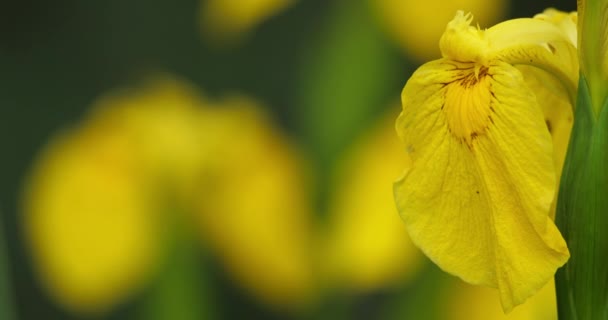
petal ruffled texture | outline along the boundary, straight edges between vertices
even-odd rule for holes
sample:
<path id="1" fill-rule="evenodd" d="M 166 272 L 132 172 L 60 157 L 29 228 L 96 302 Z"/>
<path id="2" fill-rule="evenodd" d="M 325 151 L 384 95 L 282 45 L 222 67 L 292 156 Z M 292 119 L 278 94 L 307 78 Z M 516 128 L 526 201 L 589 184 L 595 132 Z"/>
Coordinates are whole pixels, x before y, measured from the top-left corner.
<path id="1" fill-rule="evenodd" d="M 548 12 L 533 19 L 518 19 L 506 21 L 485 31 L 471 26 L 472 16 L 459 12 L 448 25 L 439 43 L 444 58 L 426 64 L 417 70 L 407 83 L 402 94 L 403 111 L 397 122 L 397 130 L 413 163 L 395 185 L 395 195 L 398 207 L 413 241 L 441 268 L 469 282 L 498 288 L 504 310 L 508 312 L 542 287 L 570 256 L 566 244 L 551 219 L 550 213 L 556 190 L 556 165 L 561 168 L 563 149 L 554 155 L 549 127 L 554 121 L 561 133 L 553 138 L 560 143 L 569 132 L 567 108 L 574 97 L 578 75 L 576 48 L 571 38 L 572 18 Z M 564 91 L 568 97 L 556 110 L 546 110 L 548 101 L 538 102 L 543 98 L 561 99 Z M 552 80 L 540 84 L 545 77 Z"/>
<path id="2" fill-rule="evenodd" d="M 557 184 L 559 187 L 561 174 L 568 145 L 571 130 L 573 123 L 573 102 L 569 86 L 545 70 L 529 65 L 517 65 L 516 68 L 522 72 L 527 85 L 534 92 L 545 117 L 545 122 L 553 140 L 554 162 L 557 175 Z M 572 51 L 577 45 L 577 12 L 566 13 L 550 8 L 539 14 L 535 15 L 534 19 L 544 20 L 558 27 L 569 42 L 565 44 L 565 48 L 560 53 Z M 573 75 L 578 74 L 578 65 L 568 53 L 572 66 L 568 68 Z M 557 200 L 557 191 L 551 207 L 550 215 L 554 219 Z M 559 41 L 564 46 L 563 39 Z M 573 81 L 578 77 L 572 77 Z M 556 47 L 552 46 L 556 52 Z"/>
<path id="3" fill-rule="evenodd" d="M 498 24 L 486 30 L 481 30 L 470 25 L 473 19 L 472 15 L 459 11 L 453 20 L 449 22 L 443 35 L 440 40 L 440 46 L 443 57 L 462 62 L 475 62 L 478 66 L 487 66 L 491 61 L 498 60 L 507 62 L 513 65 L 529 65 L 543 70 L 550 73 L 562 82 L 572 101 L 575 99 L 578 82 L 578 57 L 576 47 L 571 40 L 571 33 L 563 30 L 569 29 L 549 19 L 534 18 L 524 18 L 509 20 Z"/>
<path id="4" fill-rule="evenodd" d="M 412 160 L 412 165 L 395 185 L 395 194 L 398 208 L 413 241 L 441 268 L 469 282 L 498 288 L 503 306 L 507 312 L 540 289 L 569 258 L 568 248 L 548 215 L 556 187 L 556 180 L 552 154 L 552 141 L 534 94 L 526 85 L 522 75 L 515 67 L 497 60 L 491 61 L 487 67 L 476 67 L 476 63 L 460 63 L 445 58 L 422 65 L 409 80 L 402 93 L 403 111 L 397 122 L 397 130 Z"/>
<path id="5" fill-rule="evenodd" d="M 567 92 L 559 81 L 548 73 L 536 68 L 522 65 L 516 67 L 523 75 L 527 86 L 533 91 L 544 114 L 546 126 L 552 137 L 553 143 L 553 156 L 555 168 L 557 176 L 557 185 L 559 185 L 561 174 L 565 159 L 574 118 L 573 113 L 573 107 L 569 99 Z M 552 204 L 550 214 L 553 219 L 555 216 L 555 208 L 557 201 L 557 189 L 556 194 Z"/>

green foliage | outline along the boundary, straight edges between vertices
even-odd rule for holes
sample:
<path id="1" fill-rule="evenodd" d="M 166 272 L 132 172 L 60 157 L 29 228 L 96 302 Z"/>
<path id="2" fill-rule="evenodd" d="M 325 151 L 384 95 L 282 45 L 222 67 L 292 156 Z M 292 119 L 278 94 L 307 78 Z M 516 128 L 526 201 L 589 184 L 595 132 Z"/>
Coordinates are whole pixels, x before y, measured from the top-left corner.
<path id="1" fill-rule="evenodd" d="M 393 52 L 375 21 L 367 1 L 337 1 L 332 10 L 328 23 L 318 43 L 307 56 L 302 69 L 303 73 L 298 95 L 300 106 L 298 116 L 302 122 L 303 135 L 319 159 L 324 163 L 331 162 L 369 121 L 371 116 L 378 114 L 377 110 L 384 110 L 388 103 L 387 96 L 395 92 L 395 101 L 408 74 L 395 73 L 400 61 L 399 55 Z"/>

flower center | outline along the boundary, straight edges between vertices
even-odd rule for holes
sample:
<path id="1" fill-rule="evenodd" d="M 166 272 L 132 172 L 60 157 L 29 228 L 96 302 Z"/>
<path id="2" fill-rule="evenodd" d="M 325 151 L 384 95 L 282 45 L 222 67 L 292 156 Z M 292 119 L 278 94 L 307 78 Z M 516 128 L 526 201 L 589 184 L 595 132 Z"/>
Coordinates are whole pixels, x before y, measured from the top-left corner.
<path id="1" fill-rule="evenodd" d="M 490 83 L 491 77 L 488 73 L 488 68 L 481 66 L 477 70 L 473 69 L 463 77 L 448 84 L 447 84 L 444 107 L 442 108 L 445 113 L 449 132 L 462 143 L 466 143 L 469 148 L 472 148 L 472 144 L 475 139 L 481 135 L 485 134 L 489 125 L 493 122 L 492 115 L 494 112 L 492 105 L 492 95 Z"/>

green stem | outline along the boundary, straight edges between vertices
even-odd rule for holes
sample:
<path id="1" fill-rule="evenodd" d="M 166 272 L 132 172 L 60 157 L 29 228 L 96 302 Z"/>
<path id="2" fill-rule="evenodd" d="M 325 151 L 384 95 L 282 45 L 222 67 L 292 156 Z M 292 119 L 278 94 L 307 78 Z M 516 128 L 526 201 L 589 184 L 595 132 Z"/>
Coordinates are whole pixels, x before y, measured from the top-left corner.
<path id="1" fill-rule="evenodd" d="M 145 302 L 143 319 L 168 320 L 187 320 L 214 319 L 212 296 L 205 270 L 205 264 L 195 232 L 179 218 L 175 218 L 168 236 L 167 253 L 159 274 Z M 174 216 L 182 212 L 173 212 Z"/>
<path id="2" fill-rule="evenodd" d="M 556 222 L 567 242 L 571 255 L 569 262 L 556 273 L 556 285 L 559 320 L 585 320 L 608 319 L 608 226 L 608 108 L 603 108 L 597 119 L 594 115 L 589 91 L 585 77 L 581 75 L 575 118 L 560 187 L 556 217 Z"/>
<path id="3" fill-rule="evenodd" d="M 578 0 L 579 22 L 579 56 L 581 60 L 580 64 L 582 72 L 586 77 L 589 91 L 591 104 L 594 115 L 598 116 L 604 101 L 608 94 L 608 87 L 606 84 L 608 77 L 606 67 L 606 43 L 607 37 L 606 22 L 606 16 L 608 8 L 608 0 Z"/>

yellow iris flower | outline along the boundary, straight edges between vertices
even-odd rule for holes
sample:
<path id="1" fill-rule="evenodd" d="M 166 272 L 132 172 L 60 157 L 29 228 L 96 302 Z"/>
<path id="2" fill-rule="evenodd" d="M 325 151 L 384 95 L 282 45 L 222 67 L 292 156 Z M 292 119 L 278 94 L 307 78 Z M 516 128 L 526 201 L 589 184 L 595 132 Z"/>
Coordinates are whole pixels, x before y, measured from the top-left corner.
<path id="1" fill-rule="evenodd" d="M 206 101 L 187 83 L 160 76 L 138 90 L 115 93 L 101 98 L 82 124 L 53 139 L 39 156 L 27 181 L 23 199 L 23 223 L 35 266 L 43 283 L 55 299 L 69 309 L 81 313 L 103 313 L 133 295 L 152 279 L 167 254 L 165 247 L 173 230 L 166 230 L 179 222 L 196 227 L 201 240 L 219 259 L 241 286 L 265 303 L 281 307 L 303 303 L 312 285 L 310 214 L 302 176 L 303 167 L 297 153 L 272 125 L 257 104 L 246 98 L 234 98 L 219 102 Z"/>
<path id="2" fill-rule="evenodd" d="M 53 297 L 69 309 L 85 313 L 96 313 L 104 311 L 124 300 L 146 282 L 158 261 L 161 232 L 158 219 L 149 219 L 159 213 L 160 203 L 150 196 L 145 174 L 141 171 L 140 158 L 136 152 L 138 145 L 118 126 L 100 121 L 79 129 L 67 131 L 52 140 L 45 148 L 29 176 L 24 196 L 23 221 L 34 264 L 45 286 Z"/>
<path id="3" fill-rule="evenodd" d="M 396 129 L 412 162 L 394 187 L 397 205 L 412 240 L 432 260 L 444 270 L 458 276 L 469 283 L 498 288 L 504 310 L 508 312 L 544 286 L 569 257 L 568 247 L 551 219 L 550 211 L 555 196 L 558 176 L 555 166 L 553 141 L 543 110 L 542 92 L 554 90 L 565 92 L 567 105 L 573 101 L 578 79 L 577 52 L 568 30 L 551 18 L 551 12 L 535 18 L 510 20 L 484 30 L 471 26 L 472 15 L 458 12 L 440 39 L 442 58 L 423 65 L 409 79 L 402 92 L 402 112 L 397 121 Z M 548 83 L 532 82 L 546 76 L 556 79 Z M 552 126 L 561 126 L 552 120 L 548 119 Z M 557 110 L 546 110 L 549 117 Z"/>

